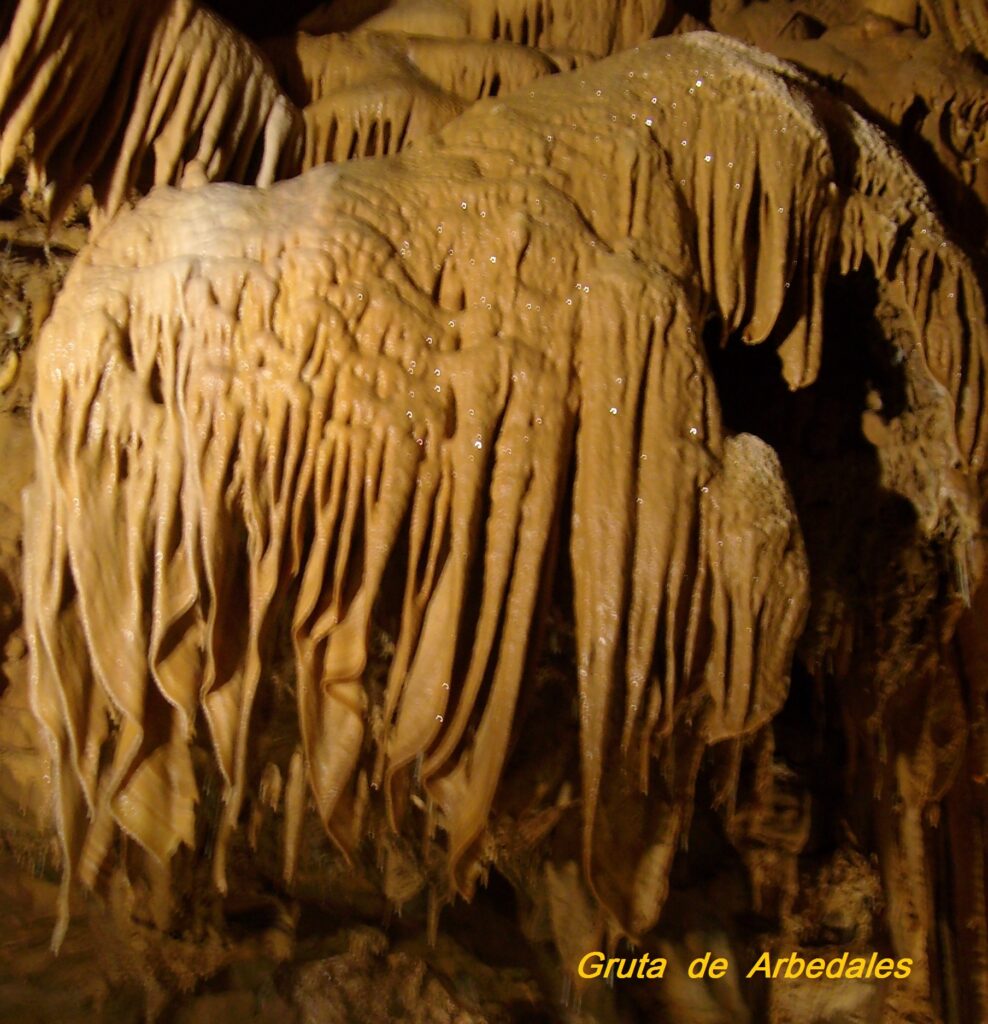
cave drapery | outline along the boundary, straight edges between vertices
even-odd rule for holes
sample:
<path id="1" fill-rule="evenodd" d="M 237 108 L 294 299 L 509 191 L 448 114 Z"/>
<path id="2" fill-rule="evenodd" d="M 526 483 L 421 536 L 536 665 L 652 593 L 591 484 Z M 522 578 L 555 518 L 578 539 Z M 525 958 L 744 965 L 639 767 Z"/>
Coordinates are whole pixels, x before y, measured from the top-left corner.
<path id="1" fill-rule="evenodd" d="M 331 4 L 307 14 L 298 33 L 254 41 L 192 0 L 107 7 L 24 1 L 10 8 L 0 59 L 0 172 L 40 197 L 38 218 L 92 224 L 34 345 L 34 477 L 23 498 L 23 626 L 31 668 L 24 681 L 48 766 L 62 882 L 55 945 L 63 941 L 74 891 L 147 893 L 152 933 L 194 932 L 188 900 L 207 872 L 217 905 L 236 897 L 240 874 L 260 871 L 288 903 L 325 888 L 333 871 L 369 879 L 397 908 L 427 898 L 429 921 L 501 872 L 530 910 L 526 936 L 555 949 L 565 975 L 594 943 L 673 944 L 677 869 L 713 822 L 744 873 L 750 907 L 794 943 L 818 875 L 875 855 L 877 943 L 914 964 L 908 983 L 878 993 L 871 1013 L 975 1021 L 988 1009 L 981 608 L 986 323 L 976 218 L 983 209 L 984 99 L 951 102 L 924 46 L 949 48 L 976 91 L 985 74 L 958 41 L 984 53 L 981 6 L 908 5 L 862 14 L 857 35 L 820 3 L 782 21 L 777 5 L 600 4 L 576 19 L 560 4 Z M 853 78 L 827 79 L 877 36 L 923 64 L 922 103 Z M 793 1020 L 792 994 L 744 1011 Z M 792 753 L 806 729 L 823 748 L 814 766 Z M 886 132 L 916 120 L 902 156 Z M 931 148 L 928 123 L 931 109 L 948 132 Z M 834 779 L 810 780 L 835 755 Z"/>

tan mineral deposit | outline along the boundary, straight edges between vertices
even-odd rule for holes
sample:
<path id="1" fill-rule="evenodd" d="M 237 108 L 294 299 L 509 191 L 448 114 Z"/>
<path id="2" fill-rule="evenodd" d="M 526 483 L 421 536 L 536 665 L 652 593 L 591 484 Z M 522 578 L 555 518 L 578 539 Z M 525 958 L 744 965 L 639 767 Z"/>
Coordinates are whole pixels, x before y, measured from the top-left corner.
<path id="1" fill-rule="evenodd" d="M 982 585 L 988 466 L 988 8 L 984 0 L 287 0 L 283 3 L 182 0 L 8 0 L 0 6 L 0 727 L 0 1020 L 209 1024 L 536 1024 L 979 1024 L 988 1019 L 988 589 Z"/>

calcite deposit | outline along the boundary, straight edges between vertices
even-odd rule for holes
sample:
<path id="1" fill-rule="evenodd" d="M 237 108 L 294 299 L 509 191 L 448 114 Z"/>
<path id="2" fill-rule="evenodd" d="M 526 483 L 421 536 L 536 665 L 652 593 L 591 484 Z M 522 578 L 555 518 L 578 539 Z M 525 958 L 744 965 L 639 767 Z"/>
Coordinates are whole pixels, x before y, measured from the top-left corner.
<path id="1" fill-rule="evenodd" d="M 81 183 L 92 183 L 99 206 L 112 214 L 136 188 L 181 181 L 186 173 L 194 180 L 231 177 L 263 186 L 297 167 L 298 113 L 284 95 L 259 50 L 195 0 L 177 0 L 165 4 L 44 2 L 10 5 L 8 34 L 0 50 L 0 92 L 3 96 L 0 175 L 7 176 L 26 142 L 32 181 L 47 189 L 54 216 L 61 215 Z"/>
<path id="2" fill-rule="evenodd" d="M 0 700 L 0 831 L 9 865 L 1 891 L 18 953 L 2 980 L 0 1007 L 39 1018 L 76 1012 L 46 993 L 91 933 L 99 939 L 77 1011 L 87 1019 L 428 1020 L 829 1020 L 979 1021 L 988 1013 L 982 559 L 987 331 L 984 294 L 985 15 L 982 4 L 769 2 L 488 3 L 437 0 L 212 11 L 191 0 L 103 5 L 19 0 L 0 17 L 0 154 L 6 238 L 0 425 L 13 462 L 0 520 L 4 686 Z M 843 956 L 910 964 L 893 980 L 745 978 L 758 958 Z M 579 976 L 586 952 L 635 948 L 669 965 L 660 981 L 605 984 Z M 726 978 L 694 980 L 686 967 L 707 950 L 731 960 Z"/>

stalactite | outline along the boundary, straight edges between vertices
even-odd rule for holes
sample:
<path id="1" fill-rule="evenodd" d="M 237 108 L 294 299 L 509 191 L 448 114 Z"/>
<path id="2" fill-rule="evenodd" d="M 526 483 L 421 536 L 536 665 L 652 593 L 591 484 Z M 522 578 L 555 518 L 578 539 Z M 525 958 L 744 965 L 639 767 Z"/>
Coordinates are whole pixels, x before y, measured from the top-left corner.
<path id="1" fill-rule="evenodd" d="M 63 213 L 83 183 L 92 182 L 100 212 L 110 215 L 138 189 L 145 191 L 153 184 L 179 184 L 186 172 L 210 180 L 232 179 L 265 185 L 297 166 L 300 125 L 297 112 L 283 94 L 261 52 L 193 0 L 172 0 L 162 5 L 45 2 L 19 2 L 0 52 L 0 177 L 8 175 L 23 144 L 36 185 L 49 189 L 53 221 Z"/>
<path id="2" fill-rule="evenodd" d="M 661 40 L 471 110 L 403 156 L 316 169 L 265 191 L 226 185 L 156 192 L 111 222 L 78 258 L 43 335 L 34 415 L 38 476 L 26 499 L 26 604 L 34 706 L 51 750 L 66 882 L 95 883 L 119 829 L 160 863 L 194 842 L 201 799 L 192 753 L 207 750 L 225 787 L 212 866 L 218 888 L 246 800 L 268 768 L 251 760 L 258 701 L 270 684 L 272 651 L 292 644 L 298 739 L 285 763 L 284 876 L 294 874 L 308 792 L 335 845 L 354 856 L 370 807 L 382 807 L 392 830 L 435 830 L 452 890 L 469 896 L 491 861 L 487 836 L 532 661 L 557 534 L 569 531 L 576 655 L 583 877 L 612 934 L 642 935 L 658 920 L 704 751 L 758 734 L 781 708 L 809 597 L 805 551 L 778 457 L 762 439 L 726 431 L 702 333 L 713 316 L 748 343 L 774 347 L 789 388 L 808 387 L 819 374 L 826 279 L 871 260 L 915 323 L 922 355 L 908 364 L 941 437 L 928 471 L 960 496 L 941 524 L 963 549 L 975 529 L 962 515 L 968 468 L 980 465 L 985 417 L 968 395 L 982 378 L 984 343 L 977 284 L 960 254 L 942 241 L 918 184 L 901 210 L 883 200 L 884 181 L 912 179 L 883 141 L 786 65 L 712 35 Z M 368 685 L 369 636 L 386 609 L 394 646 L 381 692 Z M 750 132 L 752 120 L 776 126 L 764 136 Z"/>
<path id="3" fill-rule="evenodd" d="M 971 47 L 983 56 L 988 55 L 988 7 L 983 0 L 919 0 L 919 4 L 930 24 L 938 29 L 948 37 L 958 51 L 963 51 Z"/>

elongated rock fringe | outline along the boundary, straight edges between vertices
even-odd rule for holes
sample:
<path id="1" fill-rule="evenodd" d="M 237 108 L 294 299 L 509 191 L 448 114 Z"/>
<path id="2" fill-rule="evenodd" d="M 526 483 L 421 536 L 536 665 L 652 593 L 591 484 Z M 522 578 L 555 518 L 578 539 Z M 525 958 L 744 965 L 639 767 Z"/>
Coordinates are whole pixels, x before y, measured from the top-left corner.
<path id="1" fill-rule="evenodd" d="M 397 78 L 422 86 L 428 83 L 469 103 L 494 93 L 511 93 L 559 69 L 545 53 L 518 45 L 467 39 L 452 39 L 373 32 L 360 32 L 347 35 L 311 36 L 303 32 L 265 42 L 264 47 L 292 99 L 301 107 L 344 89 Z"/>
<path id="2" fill-rule="evenodd" d="M 670 0 L 636 0 L 621 4 L 597 4 L 579 7 L 570 0 L 459 0 L 458 5 L 466 11 L 470 34 L 479 38 L 501 40 L 549 49 L 556 48 L 579 50 L 601 56 L 620 50 L 661 33 L 665 22 L 680 12 Z"/>
<path id="3" fill-rule="evenodd" d="M 984 325 L 973 318 L 981 298 L 960 253 L 927 234 L 936 223 L 885 207 L 882 181 L 908 175 L 877 135 L 828 104 L 792 69 L 717 37 L 698 35 L 656 42 L 584 70 L 539 81 L 526 94 L 480 104 L 406 156 L 318 169 L 266 191 L 222 185 L 181 192 L 163 188 L 109 225 L 76 262 L 42 338 L 36 403 L 37 479 L 26 499 L 26 602 L 34 707 L 50 742 L 67 892 L 75 876 L 92 885 L 119 828 L 162 863 L 195 838 L 197 786 L 192 747 L 208 743 L 227 787 L 214 863 L 216 885 L 225 886 L 225 853 L 247 794 L 263 773 L 249 758 L 254 699 L 269 682 L 272 644 L 292 640 L 300 744 L 288 767 L 286 869 L 291 873 L 308 787 L 326 829 L 343 851 L 354 850 L 376 785 L 395 829 L 407 827 L 420 783 L 444 834 L 451 887 L 468 896 L 485 865 L 484 841 L 551 576 L 562 510 L 569 505 L 580 739 L 584 875 L 615 932 L 642 933 L 657 920 L 704 748 L 758 731 L 780 709 L 808 601 L 806 562 L 795 514 L 774 452 L 755 436 L 726 436 L 700 333 L 710 312 L 750 342 L 774 345 L 791 388 L 812 384 L 820 361 L 825 278 L 866 254 L 891 283 L 923 342 L 934 398 L 958 425 L 940 473 L 957 475 L 983 458 L 984 418 L 968 391 L 983 373 Z M 373 707 L 365 682 L 372 617 L 385 601 L 400 609 L 384 695 Z M 962 286 L 964 307 L 942 294 Z"/>
<path id="4" fill-rule="evenodd" d="M 983 0 L 919 0 L 920 5 L 931 25 L 935 26 L 949 38 L 957 50 L 962 51 L 972 48 L 983 56 L 988 55 L 988 4 Z"/>
<path id="5" fill-rule="evenodd" d="M 377 11 L 355 22 L 353 8 L 334 9 L 332 3 L 303 19 L 301 27 L 311 33 L 334 32 L 359 27 L 377 31 L 397 32 L 436 37 L 465 37 L 519 44 L 551 51 L 577 51 L 599 57 L 613 53 L 671 30 L 682 17 L 681 7 L 670 0 L 634 0 L 630 2 L 581 4 L 571 0 L 392 0 L 377 6 Z"/>
<path id="6" fill-rule="evenodd" d="M 511 92 L 559 69 L 545 54 L 517 45 L 468 39 L 458 40 L 368 32 L 350 34 L 313 37 L 304 33 L 268 42 L 265 47 L 293 99 L 302 107 L 305 141 L 302 165 L 306 169 L 327 162 L 340 162 L 357 157 L 393 155 L 412 142 L 435 132 L 460 114 L 468 104 L 484 96 Z"/>
<path id="7" fill-rule="evenodd" d="M 29 162 L 36 184 L 50 185 L 53 218 L 59 216 L 84 182 L 92 182 L 100 211 L 113 214 L 137 186 L 144 192 L 153 184 L 179 183 L 187 170 L 208 180 L 229 179 L 265 185 L 298 167 L 301 125 L 298 113 L 284 95 L 262 53 L 215 16 L 190 0 L 171 0 L 159 5 L 130 0 L 106 3 L 69 0 L 21 0 L 0 50 L 0 179 L 9 174 L 21 145 L 29 139 Z"/>

